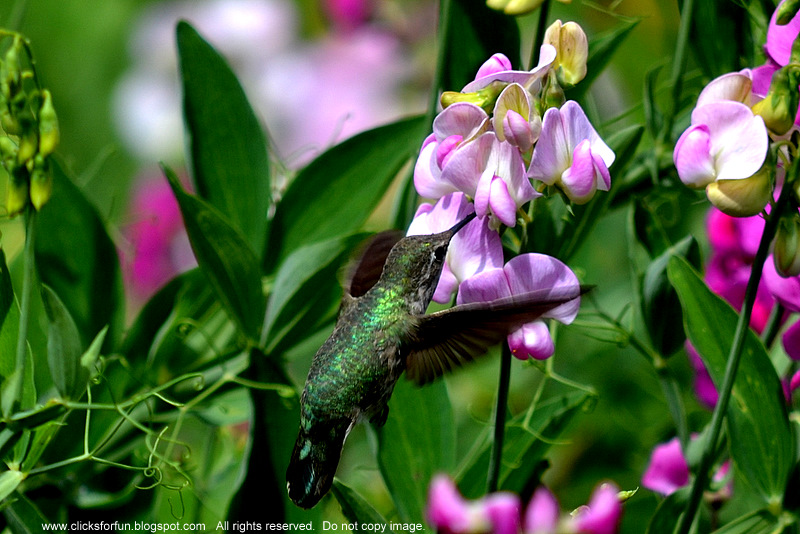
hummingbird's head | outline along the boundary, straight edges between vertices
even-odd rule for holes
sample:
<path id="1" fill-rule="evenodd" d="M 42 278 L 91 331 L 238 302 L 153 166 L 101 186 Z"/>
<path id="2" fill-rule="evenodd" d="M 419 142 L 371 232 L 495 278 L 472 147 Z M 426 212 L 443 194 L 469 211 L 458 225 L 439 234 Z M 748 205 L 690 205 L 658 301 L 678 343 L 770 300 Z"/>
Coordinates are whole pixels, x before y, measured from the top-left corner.
<path id="1" fill-rule="evenodd" d="M 385 264 L 382 279 L 389 282 L 393 282 L 406 289 L 406 293 L 413 305 L 413 312 L 421 314 L 425 312 L 435 290 L 444 265 L 449 243 L 453 236 L 476 216 L 473 212 L 448 230 L 436 234 L 407 236 L 400 240 L 392 249 Z"/>

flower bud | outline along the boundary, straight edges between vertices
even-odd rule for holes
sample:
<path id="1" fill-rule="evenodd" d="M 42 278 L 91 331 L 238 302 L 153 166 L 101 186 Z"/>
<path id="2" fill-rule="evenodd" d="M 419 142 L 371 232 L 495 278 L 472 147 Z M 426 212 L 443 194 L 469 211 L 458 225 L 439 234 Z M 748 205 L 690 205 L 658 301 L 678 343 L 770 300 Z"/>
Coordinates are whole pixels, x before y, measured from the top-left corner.
<path id="1" fill-rule="evenodd" d="M 52 174 L 46 160 L 41 154 L 37 154 L 34 160 L 33 170 L 31 171 L 30 190 L 30 198 L 34 207 L 38 212 L 45 205 L 50 198 L 52 193 Z"/>
<path id="2" fill-rule="evenodd" d="M 18 163 L 22 164 L 34 157 L 38 150 L 38 132 L 31 125 L 25 129 L 20 139 L 19 150 L 17 154 L 17 159 Z"/>
<path id="3" fill-rule="evenodd" d="M 0 113 L 0 125 L 5 133 L 9 135 L 18 135 L 21 133 L 21 129 L 19 123 L 16 119 L 10 112 L 8 108 L 4 106 Z"/>
<path id="4" fill-rule="evenodd" d="M 798 82 L 800 82 L 800 71 L 794 66 L 790 65 L 775 72 L 773 76 L 769 91 L 764 99 L 755 104 L 752 108 L 754 114 L 761 116 L 770 132 L 779 136 L 786 134 L 793 127 L 798 107 Z"/>
<path id="5" fill-rule="evenodd" d="M 568 22 L 562 25 L 561 20 L 556 20 L 545 32 L 544 43 L 553 45 L 557 51 L 556 59 L 552 67 L 557 73 L 558 79 L 562 86 L 569 88 L 575 85 L 585 77 L 587 71 L 588 49 L 588 39 L 582 28 L 576 22 Z"/>
<path id="6" fill-rule="evenodd" d="M 547 79 L 541 100 L 538 103 L 540 107 L 539 111 L 542 116 L 549 108 L 559 108 L 565 103 L 566 99 L 564 91 L 557 79 L 555 72 L 551 70 L 548 74 Z"/>
<path id="7" fill-rule="evenodd" d="M 444 109 L 451 105 L 458 102 L 468 102 L 479 106 L 489 113 L 491 112 L 499 95 L 508 84 L 498 81 L 494 81 L 482 89 L 476 92 L 464 93 L 449 91 L 443 92 L 440 101 Z"/>
<path id="8" fill-rule="evenodd" d="M 18 148 L 14 142 L 9 137 L 0 137 L 0 161 L 9 173 L 16 165 L 16 161 Z"/>
<path id="9" fill-rule="evenodd" d="M 790 277 L 800 275 L 800 216 L 796 213 L 792 217 L 782 217 L 779 222 L 774 243 L 773 256 L 776 271 L 783 277 Z"/>
<path id="10" fill-rule="evenodd" d="M 21 45 L 19 37 L 15 37 L 12 45 L 6 52 L 4 59 L 0 65 L 0 90 L 3 96 L 7 100 L 11 100 L 17 93 L 19 89 L 21 76 L 20 75 L 19 52 Z"/>
<path id="11" fill-rule="evenodd" d="M 734 217 L 749 217 L 759 214 L 766 206 L 772 195 L 771 172 L 771 164 L 765 164 L 758 172 L 749 178 L 739 179 L 716 180 L 706 186 L 706 193 L 710 202 L 724 213 Z"/>
<path id="12" fill-rule="evenodd" d="M 22 166 L 18 166 L 10 172 L 10 178 L 8 182 L 8 186 L 6 204 L 6 209 L 9 216 L 13 216 L 22 212 L 28 203 L 29 195 L 28 172 L 26 167 Z"/>
<path id="13" fill-rule="evenodd" d="M 41 92 L 43 99 L 39 114 L 39 153 L 45 157 L 53 153 L 59 142 L 59 129 L 57 116 L 52 101 L 51 93 L 46 89 Z"/>
<path id="14" fill-rule="evenodd" d="M 486 5 L 491 8 L 499 11 L 501 10 L 508 15 L 521 15 L 532 12 L 540 6 L 545 0 L 487 0 Z"/>

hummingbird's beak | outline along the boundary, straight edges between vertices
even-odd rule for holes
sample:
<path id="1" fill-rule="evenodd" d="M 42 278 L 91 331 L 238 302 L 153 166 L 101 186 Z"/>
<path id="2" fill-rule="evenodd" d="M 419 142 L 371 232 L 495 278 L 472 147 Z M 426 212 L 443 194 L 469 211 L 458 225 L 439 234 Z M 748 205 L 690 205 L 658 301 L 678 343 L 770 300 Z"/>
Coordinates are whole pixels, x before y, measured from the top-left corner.
<path id="1" fill-rule="evenodd" d="M 452 227 L 448 231 L 455 235 L 459 230 L 476 217 L 476 213 L 473 212 L 457 223 Z"/>

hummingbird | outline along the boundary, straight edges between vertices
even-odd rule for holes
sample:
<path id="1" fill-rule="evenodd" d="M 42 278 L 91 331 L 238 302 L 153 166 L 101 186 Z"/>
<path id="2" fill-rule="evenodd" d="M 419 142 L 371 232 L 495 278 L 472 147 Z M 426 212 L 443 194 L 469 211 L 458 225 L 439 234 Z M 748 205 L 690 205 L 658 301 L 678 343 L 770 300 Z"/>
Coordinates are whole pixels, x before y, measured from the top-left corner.
<path id="1" fill-rule="evenodd" d="M 300 428 L 287 471 L 287 488 L 290 499 L 301 508 L 312 508 L 330 490 L 346 437 L 358 421 L 367 420 L 379 427 L 387 421 L 389 397 L 402 373 L 421 386 L 475 358 L 505 338 L 510 332 L 562 304 L 578 297 L 584 290 L 578 286 L 562 291 L 537 292 L 493 301 L 460 305 L 430 314 L 425 314 L 441 275 L 450 239 L 476 216 L 472 213 L 442 233 L 402 237 L 398 232 L 386 232 L 377 235 L 365 249 L 349 275 L 333 332 L 314 356 L 300 400 Z"/>

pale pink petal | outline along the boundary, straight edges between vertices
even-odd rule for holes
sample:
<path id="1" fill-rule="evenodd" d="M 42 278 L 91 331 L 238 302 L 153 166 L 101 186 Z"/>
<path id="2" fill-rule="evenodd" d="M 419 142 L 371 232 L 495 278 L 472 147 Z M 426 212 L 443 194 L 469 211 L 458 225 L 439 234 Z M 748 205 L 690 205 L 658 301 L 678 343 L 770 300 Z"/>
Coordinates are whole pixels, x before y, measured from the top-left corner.
<path id="1" fill-rule="evenodd" d="M 522 360 L 526 360 L 531 357 L 538 360 L 543 360 L 552 356 L 555 350 L 554 343 L 547 327 L 543 321 L 534 321 L 524 325 L 510 334 L 507 338 L 508 345 L 513 356 Z"/>
<path id="2" fill-rule="evenodd" d="M 463 137 L 459 135 L 451 135 L 440 142 L 436 149 L 436 162 L 440 169 L 445 166 L 449 157 L 463 140 Z"/>
<path id="3" fill-rule="evenodd" d="M 571 162 L 571 149 L 568 145 L 566 130 L 558 108 L 550 108 L 545 113 L 543 120 L 541 133 L 533 153 L 528 175 L 532 179 L 539 180 L 548 185 L 552 185 L 561 178 L 562 173 L 568 168 Z"/>
<path id="4" fill-rule="evenodd" d="M 495 81 L 499 81 L 509 83 L 517 83 L 530 91 L 536 85 L 547 72 L 556 57 L 556 49 L 551 45 L 545 44 L 540 47 L 540 57 L 538 66 L 530 71 L 520 71 L 512 70 L 494 71 L 489 74 L 477 77 L 474 81 L 466 85 L 461 91 L 463 93 L 475 92 L 484 88 Z"/>
<path id="5" fill-rule="evenodd" d="M 441 169 L 437 163 L 437 153 L 438 143 L 435 142 L 424 145 L 415 164 L 414 173 L 414 185 L 419 195 L 424 198 L 438 199 L 447 194 L 457 190 L 454 185 L 442 179 L 442 173 Z"/>
<path id="6" fill-rule="evenodd" d="M 713 80 L 703 89 L 698 97 L 696 108 L 712 102 L 725 101 L 733 101 L 740 102 L 747 105 L 752 105 L 752 92 L 753 82 L 750 76 L 750 71 L 745 71 L 734 73 L 727 73 Z"/>
<path id="7" fill-rule="evenodd" d="M 689 468 L 685 458 L 678 438 L 674 438 L 668 442 L 658 445 L 653 449 L 648 466 L 642 478 L 642 485 L 646 488 L 666 496 L 686 485 L 689 480 Z"/>
<path id="8" fill-rule="evenodd" d="M 692 125 L 704 125 L 708 128 L 710 144 L 709 150 L 716 170 L 715 179 L 737 179 L 748 178 L 760 169 L 766 158 L 769 140 L 766 127 L 762 118 L 753 114 L 749 106 L 736 102 L 715 102 L 695 109 L 692 114 Z"/>
<path id="9" fill-rule="evenodd" d="M 595 173 L 595 164 L 593 159 L 589 141 L 584 139 L 575 149 L 573 153 L 572 164 L 562 175 L 561 182 L 561 188 L 570 200 L 577 204 L 583 204 L 593 197 L 597 189 L 597 179 Z"/>
<path id="10" fill-rule="evenodd" d="M 509 144 L 518 148 L 520 152 L 524 153 L 531 149 L 536 139 L 530 123 L 517 112 L 513 110 L 509 110 L 503 119 L 502 124 L 502 128 L 498 132 L 498 136 L 501 130 L 504 138 Z"/>
<path id="11" fill-rule="evenodd" d="M 484 270 L 502 267 L 504 262 L 501 238 L 497 232 L 488 228 L 489 220 L 485 218 L 477 218 L 469 223 L 454 236 L 448 249 L 447 264 L 452 271 L 457 281 L 461 282 Z"/>
<path id="12" fill-rule="evenodd" d="M 491 181 L 489 197 L 489 203 L 492 213 L 504 224 L 509 227 L 515 226 L 516 222 L 516 204 L 509 194 L 508 188 L 505 182 L 500 178 L 496 176 Z"/>
<path id="13" fill-rule="evenodd" d="M 457 299 L 457 304 L 465 304 L 475 302 L 487 302 L 511 296 L 511 291 L 503 268 L 492 268 L 478 273 L 462 282 L 459 287 L 459 293 Z"/>
<path id="14" fill-rule="evenodd" d="M 581 106 L 576 101 L 566 101 L 560 110 L 567 134 L 567 145 L 571 151 L 580 143 L 585 140 L 589 140 L 593 153 L 599 156 L 605 163 L 607 167 L 611 166 L 615 159 L 615 155 L 612 149 L 607 146 L 591 124 Z"/>
<path id="15" fill-rule="evenodd" d="M 686 185 L 693 188 L 703 188 L 708 184 L 714 181 L 716 177 L 716 171 L 714 167 L 714 160 L 711 154 L 711 141 L 708 127 L 704 125 L 699 125 L 691 127 L 683 132 L 676 144 L 673 156 L 673 160 L 680 179 Z"/>
<path id="16" fill-rule="evenodd" d="M 442 180 L 449 183 L 459 191 L 462 191 L 471 197 L 475 197 L 479 182 L 486 169 L 496 137 L 493 132 L 487 132 L 472 141 L 462 144 L 449 159 L 447 166 L 442 172 Z"/>
<path id="17" fill-rule="evenodd" d="M 549 490 L 544 486 L 540 486 L 534 493 L 532 498 L 526 510 L 524 524 L 524 531 L 529 534 L 556 534 L 560 510 L 557 500 Z"/>
<path id="18" fill-rule="evenodd" d="M 436 139 L 440 141 L 452 135 L 461 135 L 463 139 L 468 140 L 480 133 L 487 124 L 489 118 L 487 113 L 481 108 L 474 104 L 466 102 L 458 102 L 447 107 L 442 112 L 438 114 L 433 123 L 433 129 Z"/>
<path id="19" fill-rule="evenodd" d="M 564 298 L 572 296 L 577 297 L 580 289 L 579 282 L 574 273 L 562 262 L 550 256 L 536 253 L 520 254 L 511 259 L 503 268 L 508 279 L 512 294 L 519 295 L 540 292 L 543 299 L 550 298 Z M 544 317 L 553 318 L 565 324 L 571 323 L 577 315 L 580 305 L 580 298 L 573 299 L 549 311 Z"/>

